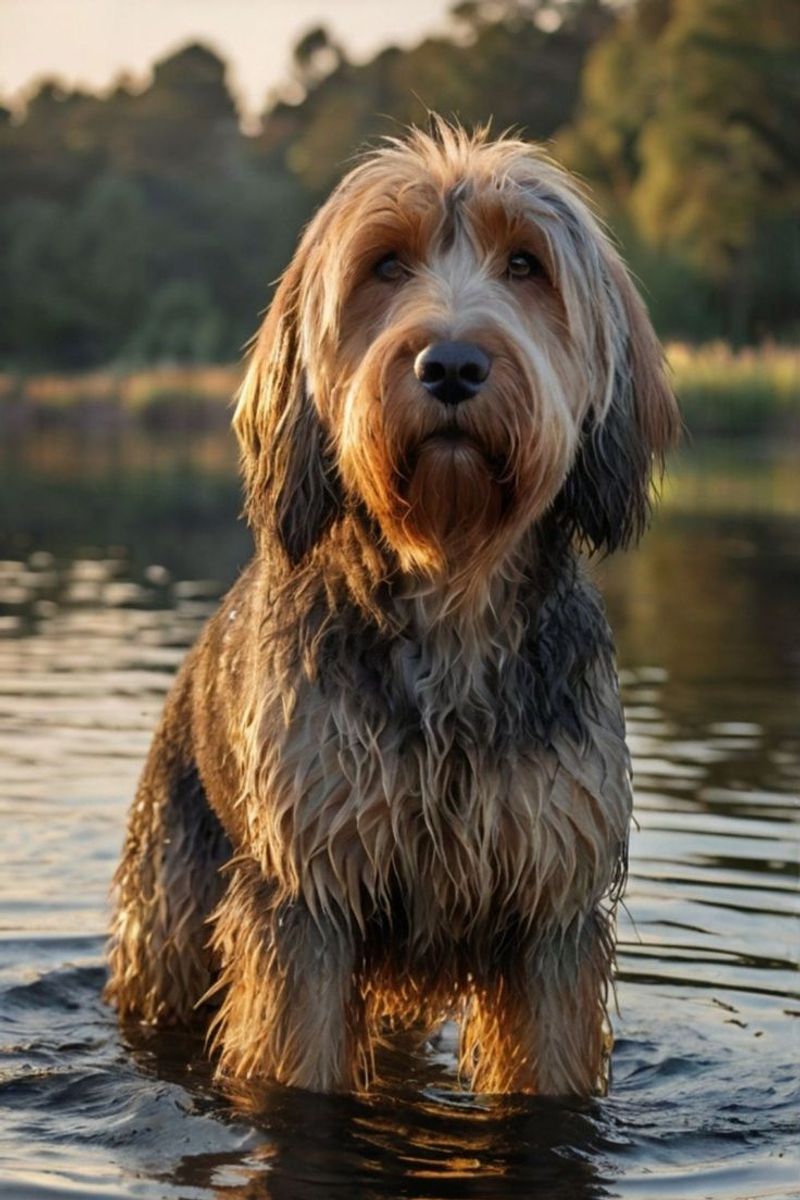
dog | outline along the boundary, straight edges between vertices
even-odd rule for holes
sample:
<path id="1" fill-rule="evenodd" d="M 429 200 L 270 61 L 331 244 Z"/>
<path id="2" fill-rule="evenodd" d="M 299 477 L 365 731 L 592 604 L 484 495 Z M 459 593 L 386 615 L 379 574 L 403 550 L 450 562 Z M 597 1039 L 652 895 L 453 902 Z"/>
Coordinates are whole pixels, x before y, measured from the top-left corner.
<path id="1" fill-rule="evenodd" d="M 118 872 L 107 996 L 122 1018 L 166 1025 L 207 1018 L 220 1073 L 326 1092 L 366 1089 L 374 1078 L 374 1048 L 388 1028 L 434 1029 L 445 1017 L 460 1020 L 460 1078 L 476 1092 L 590 1095 L 606 1087 L 615 910 L 625 878 L 632 791 L 612 639 L 600 598 L 583 573 L 580 550 L 605 554 L 636 541 L 648 521 L 653 481 L 679 431 L 679 416 L 650 320 L 624 266 L 574 181 L 541 150 L 509 135 L 499 139 L 442 122 L 387 142 L 356 164 L 309 223 L 256 339 L 233 419 L 241 448 L 255 556 L 189 653 L 172 688 L 141 779 Z"/>

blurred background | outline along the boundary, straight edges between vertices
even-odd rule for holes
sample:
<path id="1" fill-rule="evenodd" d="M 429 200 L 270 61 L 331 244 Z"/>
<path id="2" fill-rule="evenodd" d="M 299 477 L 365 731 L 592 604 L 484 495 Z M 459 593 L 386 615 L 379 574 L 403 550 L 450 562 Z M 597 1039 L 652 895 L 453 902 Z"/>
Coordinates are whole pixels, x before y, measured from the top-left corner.
<path id="1" fill-rule="evenodd" d="M 447 0 L 0 0 L 0 793 L 0 1193 L 35 1200 L 91 1198 L 330 1200 L 331 1196 L 447 1200 L 456 1197 L 665 1200 L 784 1200 L 798 1195 L 798 795 L 800 791 L 800 142 L 800 4 L 795 0 L 475 0 L 450 7 Z M 539 139 L 586 181 L 639 279 L 666 349 L 688 430 L 670 464 L 655 522 L 638 550 L 589 567 L 603 589 L 615 634 L 637 793 L 626 907 L 621 913 L 612 1096 L 600 1102 L 493 1100 L 454 1091 L 452 1040 L 380 1063 L 385 1085 L 372 1096 L 330 1101 L 270 1088 L 230 1096 L 212 1081 L 201 1037 L 118 1028 L 101 1000 L 110 883 L 131 798 L 164 697 L 188 646 L 250 554 L 229 417 L 243 354 L 302 225 L 366 141 L 425 119 L 428 109 Z"/>

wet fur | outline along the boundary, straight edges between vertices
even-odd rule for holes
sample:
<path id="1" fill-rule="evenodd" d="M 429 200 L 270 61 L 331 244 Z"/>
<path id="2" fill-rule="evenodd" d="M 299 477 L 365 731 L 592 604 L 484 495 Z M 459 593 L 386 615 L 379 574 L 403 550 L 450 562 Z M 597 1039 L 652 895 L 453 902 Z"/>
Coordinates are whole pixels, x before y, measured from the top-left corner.
<path id="1" fill-rule="evenodd" d="M 615 906 L 624 878 L 632 793 L 611 638 L 599 599 L 581 571 L 576 548 L 607 551 L 636 540 L 647 520 L 652 472 L 677 431 L 677 415 L 647 315 L 616 253 L 566 176 L 535 148 L 441 126 L 385 147 L 351 172 L 308 228 L 254 347 L 236 416 L 257 553 L 184 663 L 164 712 L 132 811 L 117 887 L 108 996 L 124 1018 L 182 1022 L 207 1005 L 219 1070 L 326 1091 L 368 1086 L 376 1041 L 395 1024 L 430 1029 L 447 1016 L 462 1022 L 461 1076 L 477 1090 L 588 1094 L 604 1085 Z M 472 337 L 495 359 L 486 389 L 452 415 L 424 393 L 410 369 L 417 352 L 436 337 Z M 540 256 L 544 273 L 520 286 L 502 276 L 504 258 L 521 244 Z M 397 288 L 376 281 L 371 267 L 388 249 L 402 253 L 410 272 Z"/>

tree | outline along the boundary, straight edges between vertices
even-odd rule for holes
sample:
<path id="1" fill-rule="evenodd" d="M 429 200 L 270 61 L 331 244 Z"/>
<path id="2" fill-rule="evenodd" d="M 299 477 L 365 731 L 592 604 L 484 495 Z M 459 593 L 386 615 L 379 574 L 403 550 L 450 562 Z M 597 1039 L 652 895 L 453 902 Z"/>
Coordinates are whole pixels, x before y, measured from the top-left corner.
<path id="1" fill-rule="evenodd" d="M 793 0 L 764 0 L 751 4 L 735 0 L 644 0 L 626 14 L 590 57 L 584 77 L 583 101 L 574 130 L 562 140 L 562 149 L 573 164 L 603 189 L 612 212 L 625 215 L 647 247 L 682 262 L 712 287 L 726 311 L 726 331 L 738 341 L 759 331 L 769 287 L 760 266 L 768 246 L 783 246 L 775 265 L 779 274 L 800 254 L 792 216 L 800 199 L 796 131 L 800 118 L 800 9 Z"/>
<path id="2" fill-rule="evenodd" d="M 554 15 L 555 7 L 543 1 L 524 3 L 514 0 L 477 0 L 454 10 L 450 35 L 426 40 L 407 51 L 388 46 L 367 63 L 356 65 L 341 57 L 332 69 L 305 79 L 305 96 L 298 104 L 277 103 L 265 116 L 259 143 L 265 156 L 284 165 L 317 200 L 322 197 L 343 173 L 356 150 L 370 140 L 413 123 L 424 123 L 430 108 L 473 125 L 492 119 L 495 129 L 518 127 L 534 140 L 546 141 L 570 120 L 577 99 L 583 63 L 596 37 L 613 22 L 608 10 L 596 0 L 575 0 L 557 5 L 558 21 L 543 20 L 544 14 Z M 294 57 L 314 56 L 325 44 L 323 31 L 314 30 L 299 44 Z"/>

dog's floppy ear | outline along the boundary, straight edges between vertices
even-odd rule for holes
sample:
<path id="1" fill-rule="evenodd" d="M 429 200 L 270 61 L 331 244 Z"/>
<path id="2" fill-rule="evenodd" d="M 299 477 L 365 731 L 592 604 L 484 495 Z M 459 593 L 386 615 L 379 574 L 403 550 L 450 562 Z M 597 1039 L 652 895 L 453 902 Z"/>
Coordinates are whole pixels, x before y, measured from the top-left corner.
<path id="1" fill-rule="evenodd" d="M 665 451 L 677 441 L 681 426 L 679 411 L 666 375 L 664 357 L 644 304 L 618 256 L 609 246 L 603 260 L 608 322 L 602 353 L 607 358 L 608 390 L 602 410 L 598 404 L 587 415 L 581 434 L 581 443 L 572 468 L 554 506 L 553 515 L 561 528 L 591 551 L 607 553 L 637 541 L 646 527 L 651 509 L 653 479 L 661 474 Z"/>
<path id="2" fill-rule="evenodd" d="M 317 409 L 307 389 L 300 348 L 301 295 L 306 254 L 301 248 L 281 281 L 254 346 L 248 370 L 238 398 L 233 424 L 241 446 L 246 492 L 245 514 L 257 535 L 276 539 L 293 566 L 300 564 L 338 514 L 340 503 L 338 478 Z"/>

